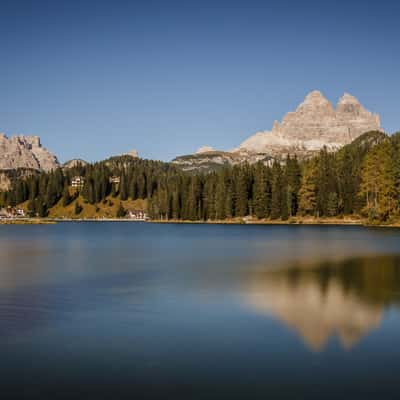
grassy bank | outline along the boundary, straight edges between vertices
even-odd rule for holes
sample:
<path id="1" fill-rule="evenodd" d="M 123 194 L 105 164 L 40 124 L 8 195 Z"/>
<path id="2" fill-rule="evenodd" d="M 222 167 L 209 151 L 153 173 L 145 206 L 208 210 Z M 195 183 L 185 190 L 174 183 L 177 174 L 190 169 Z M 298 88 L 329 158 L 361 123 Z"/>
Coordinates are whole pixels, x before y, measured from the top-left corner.
<path id="1" fill-rule="evenodd" d="M 74 199 L 71 203 L 64 207 L 61 199 L 56 205 L 49 209 L 49 212 L 47 218 L 55 220 L 59 219 L 62 220 L 88 220 L 107 219 L 112 220 L 116 218 L 117 212 L 120 205 L 120 203 L 125 210 L 147 210 L 147 200 L 138 199 L 136 200 L 128 200 L 122 201 L 109 195 L 102 203 L 90 204 L 84 200 L 82 196 L 77 197 L 79 198 Z M 28 210 L 28 201 L 18 205 L 18 208 L 23 208 L 27 214 Z M 76 205 L 78 203 L 82 210 L 77 214 L 75 213 Z"/>

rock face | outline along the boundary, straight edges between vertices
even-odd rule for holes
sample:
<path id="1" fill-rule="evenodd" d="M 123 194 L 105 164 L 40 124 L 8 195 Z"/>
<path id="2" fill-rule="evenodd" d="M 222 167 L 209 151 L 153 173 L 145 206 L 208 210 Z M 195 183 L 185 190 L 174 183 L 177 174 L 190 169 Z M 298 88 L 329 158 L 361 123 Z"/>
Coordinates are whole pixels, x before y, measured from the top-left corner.
<path id="1" fill-rule="evenodd" d="M 236 151 L 243 150 L 268 153 L 272 156 L 277 156 L 289 154 L 296 154 L 300 156 L 306 156 L 320 150 L 324 145 L 330 150 L 335 150 L 349 143 L 367 131 L 381 131 L 380 120 L 379 116 L 364 109 L 356 98 L 346 93 L 340 98 L 335 109 L 331 104 L 319 91 L 314 91 L 307 95 L 305 99 L 294 112 L 288 112 L 279 124 L 276 120 L 271 131 L 258 132 L 243 142 Z"/>
<path id="2" fill-rule="evenodd" d="M 132 157 L 135 158 L 139 158 L 139 155 L 137 150 L 134 149 L 122 155 L 127 155 Z"/>
<path id="3" fill-rule="evenodd" d="M 212 147 L 208 146 L 203 146 L 199 148 L 195 153 L 195 154 L 199 154 L 211 152 L 215 151 Z"/>
<path id="4" fill-rule="evenodd" d="M 50 170 L 58 167 L 59 165 L 57 158 L 41 145 L 39 136 L 13 136 L 9 139 L 5 134 L 0 134 L 0 170 L 25 169 L 29 169 L 49 171 Z"/>
<path id="5" fill-rule="evenodd" d="M 220 165 L 234 164 L 245 161 L 252 163 L 261 160 L 268 164 L 274 159 L 280 161 L 285 159 L 288 154 L 296 155 L 300 158 L 308 158 L 316 153 L 325 146 L 331 152 L 351 142 L 364 133 L 370 131 L 382 131 L 379 116 L 366 110 L 354 96 L 346 93 L 340 98 L 335 108 L 319 91 L 311 91 L 295 111 L 286 114 L 281 123 L 275 121 L 272 130 L 258 132 L 246 140 L 238 147 L 229 152 L 216 151 L 207 146 L 202 147 L 195 154 L 175 158 L 172 162 L 181 166 L 184 170 L 207 169 L 216 169 L 213 167 Z"/>
<path id="6" fill-rule="evenodd" d="M 73 159 L 66 162 L 62 165 L 62 168 L 67 169 L 75 168 L 76 167 L 81 166 L 85 166 L 89 164 L 85 160 L 79 159 Z"/>
<path id="7" fill-rule="evenodd" d="M 254 163 L 261 161 L 268 165 L 274 161 L 269 155 L 245 151 L 230 152 L 218 151 L 205 151 L 203 152 L 198 152 L 192 155 L 180 156 L 175 158 L 172 163 L 180 167 L 184 171 L 201 171 L 205 172 L 217 170 L 227 166 L 240 164 L 245 162 Z"/>

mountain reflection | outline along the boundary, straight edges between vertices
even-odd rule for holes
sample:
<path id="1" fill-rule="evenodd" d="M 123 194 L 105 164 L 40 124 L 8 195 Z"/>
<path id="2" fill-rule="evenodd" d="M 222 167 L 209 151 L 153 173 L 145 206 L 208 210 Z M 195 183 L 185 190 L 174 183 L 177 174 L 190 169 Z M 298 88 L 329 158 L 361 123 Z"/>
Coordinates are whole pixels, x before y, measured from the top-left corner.
<path id="1" fill-rule="evenodd" d="M 344 348 L 348 349 L 352 346 L 371 330 L 379 326 L 385 309 L 389 305 L 400 305 L 400 256 L 395 256 L 375 257 L 350 259 L 340 262 L 329 262 L 303 266 L 295 265 L 284 268 L 271 270 L 258 270 L 249 274 L 244 291 L 245 302 L 259 312 L 272 315 L 299 334 L 313 351 L 321 351 L 332 336 L 336 336 Z"/>

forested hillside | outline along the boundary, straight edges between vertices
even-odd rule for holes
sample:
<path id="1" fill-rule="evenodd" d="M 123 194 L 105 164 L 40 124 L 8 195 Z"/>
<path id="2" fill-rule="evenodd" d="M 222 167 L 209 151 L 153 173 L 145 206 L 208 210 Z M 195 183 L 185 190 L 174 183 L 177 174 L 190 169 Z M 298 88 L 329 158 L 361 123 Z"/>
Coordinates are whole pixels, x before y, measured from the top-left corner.
<path id="1" fill-rule="evenodd" d="M 388 136 L 380 132 L 368 132 L 334 154 L 323 149 L 318 156 L 300 163 L 296 158 L 287 157 L 285 164 L 276 162 L 269 166 L 259 163 L 253 165 L 243 164 L 207 174 L 189 174 L 168 163 L 137 159 L 127 156 L 114 158 L 90 165 L 65 170 L 59 169 L 49 173 L 39 173 L 15 181 L 12 190 L 0 194 L 1 205 L 16 205 L 27 201 L 30 215 L 46 216 L 54 205 L 66 207 L 78 197 L 86 204 L 99 204 L 111 197 L 118 201 L 147 199 L 149 216 L 154 219 L 195 220 L 221 220 L 249 215 L 262 219 L 288 219 L 295 216 L 331 217 L 352 215 L 379 221 L 389 221 L 399 215 L 400 183 L 400 134 Z M 84 176 L 84 186 L 71 190 L 71 181 L 74 176 Z M 112 177 L 118 177 L 119 183 L 113 183 Z"/>

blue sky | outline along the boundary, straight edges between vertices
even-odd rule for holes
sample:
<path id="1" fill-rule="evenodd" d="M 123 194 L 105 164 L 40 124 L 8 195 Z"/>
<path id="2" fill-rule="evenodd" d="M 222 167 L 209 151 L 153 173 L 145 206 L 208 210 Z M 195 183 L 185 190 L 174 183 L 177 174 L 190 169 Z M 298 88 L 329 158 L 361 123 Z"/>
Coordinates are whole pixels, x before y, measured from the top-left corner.
<path id="1" fill-rule="evenodd" d="M 281 119 L 285 112 L 294 109 L 310 90 L 319 89 L 333 102 L 346 91 L 354 95 L 369 109 L 381 114 L 383 127 L 389 132 L 400 130 L 400 2 L 380 0 L 375 2 L 355 1 L 209 1 L 67 1 L 0 1 L 0 131 L 10 135 L 15 133 L 40 135 L 45 146 L 57 154 L 62 161 L 76 157 L 94 161 L 135 148 L 145 158 L 169 160 L 177 155 L 191 153 L 203 144 L 220 149 L 231 149 L 257 130 L 270 129 L 275 119 Z"/>

